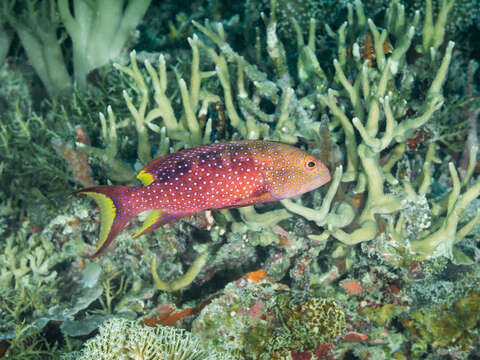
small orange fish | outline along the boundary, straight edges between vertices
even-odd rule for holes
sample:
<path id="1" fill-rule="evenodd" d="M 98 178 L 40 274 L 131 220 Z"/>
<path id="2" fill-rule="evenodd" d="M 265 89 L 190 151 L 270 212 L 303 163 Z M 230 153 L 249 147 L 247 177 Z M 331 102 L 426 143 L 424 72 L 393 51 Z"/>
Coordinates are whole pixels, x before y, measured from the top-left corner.
<path id="1" fill-rule="evenodd" d="M 137 237 L 153 230 L 166 223 L 209 209 L 233 208 L 294 197 L 319 187 L 328 182 L 331 177 L 328 168 L 317 159 L 304 151 L 289 145 L 277 142 L 257 140 L 259 141 L 239 141 L 198 146 L 161 157 L 152 161 L 136 176 L 145 186 L 96 186 L 76 191 L 92 197 L 97 203 L 101 212 L 100 238 L 98 248 L 93 257 L 98 256 L 113 240 L 133 216 L 148 210 L 152 210 L 141 229 L 132 237 Z"/>

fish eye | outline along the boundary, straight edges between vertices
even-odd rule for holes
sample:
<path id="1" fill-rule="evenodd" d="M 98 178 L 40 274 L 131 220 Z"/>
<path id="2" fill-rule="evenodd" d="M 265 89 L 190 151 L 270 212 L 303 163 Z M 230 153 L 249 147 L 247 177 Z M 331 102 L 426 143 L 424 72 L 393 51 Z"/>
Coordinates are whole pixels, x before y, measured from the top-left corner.
<path id="1" fill-rule="evenodd" d="M 310 159 L 306 159 L 304 163 L 304 168 L 305 166 L 306 170 L 313 170 L 316 166 L 316 162 L 314 160 Z"/>

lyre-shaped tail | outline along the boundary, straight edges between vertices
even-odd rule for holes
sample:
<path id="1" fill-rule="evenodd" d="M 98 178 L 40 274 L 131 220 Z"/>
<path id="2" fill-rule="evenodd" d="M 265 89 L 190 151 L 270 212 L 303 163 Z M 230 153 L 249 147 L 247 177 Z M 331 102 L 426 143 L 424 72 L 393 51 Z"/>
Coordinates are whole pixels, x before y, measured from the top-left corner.
<path id="1" fill-rule="evenodd" d="M 102 253 L 126 225 L 129 221 L 136 213 L 132 207 L 128 206 L 128 193 L 135 190 L 135 187 L 121 186 L 96 186 L 75 191 L 75 194 L 84 194 L 94 199 L 99 207 L 101 215 L 100 231 L 98 244 L 96 252 L 92 256 L 92 258 L 96 257 Z"/>

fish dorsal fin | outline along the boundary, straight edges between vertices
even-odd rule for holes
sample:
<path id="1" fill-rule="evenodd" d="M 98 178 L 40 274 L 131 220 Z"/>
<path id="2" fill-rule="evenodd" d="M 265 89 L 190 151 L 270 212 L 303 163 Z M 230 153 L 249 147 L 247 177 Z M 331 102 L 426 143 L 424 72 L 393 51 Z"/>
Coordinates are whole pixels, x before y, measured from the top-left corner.
<path id="1" fill-rule="evenodd" d="M 137 176 L 137 180 L 138 179 L 141 181 L 144 186 L 148 186 L 154 182 L 155 180 L 154 176 L 150 173 L 146 171 L 145 170 L 145 169 L 141 171 L 140 172 Z"/>
<path id="2" fill-rule="evenodd" d="M 141 170 L 137 176 L 137 178 L 141 181 L 144 186 L 148 186 L 154 182 L 157 178 L 158 176 L 156 171 L 154 170 L 162 166 L 161 162 L 165 161 L 165 158 L 169 155 L 165 155 L 153 160 Z"/>

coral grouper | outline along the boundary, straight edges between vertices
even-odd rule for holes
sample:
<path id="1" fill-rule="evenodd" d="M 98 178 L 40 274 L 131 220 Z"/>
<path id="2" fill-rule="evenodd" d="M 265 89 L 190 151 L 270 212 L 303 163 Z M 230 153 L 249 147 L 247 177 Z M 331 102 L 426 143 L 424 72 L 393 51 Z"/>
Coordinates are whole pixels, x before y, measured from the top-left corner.
<path id="1" fill-rule="evenodd" d="M 133 236 L 136 237 L 149 232 L 166 223 L 209 209 L 232 208 L 293 197 L 314 189 L 330 181 L 330 174 L 326 166 L 314 157 L 299 149 L 282 143 L 266 141 L 237 141 L 198 146 L 161 157 L 152 161 L 136 176 L 145 186 L 96 186 L 76 191 L 92 197 L 98 204 L 101 212 L 101 222 L 99 246 L 94 256 L 99 255 L 113 240 L 133 216 L 147 210 L 151 211 L 142 228 Z"/>

